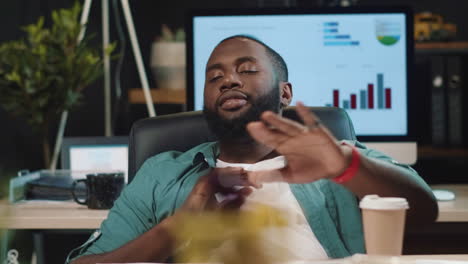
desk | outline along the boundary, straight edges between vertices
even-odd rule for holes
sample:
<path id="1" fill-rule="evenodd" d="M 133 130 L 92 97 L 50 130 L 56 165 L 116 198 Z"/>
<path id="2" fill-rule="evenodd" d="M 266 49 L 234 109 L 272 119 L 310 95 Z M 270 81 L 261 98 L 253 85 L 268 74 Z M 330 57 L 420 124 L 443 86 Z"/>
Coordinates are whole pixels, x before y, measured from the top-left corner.
<path id="1" fill-rule="evenodd" d="M 58 202 L 50 201 L 34 201 L 22 202 L 12 205 L 5 201 L 0 201 L 0 229 L 87 229 L 95 229 L 99 228 L 101 223 L 108 216 L 108 210 L 89 210 L 86 206 L 77 204 L 73 201 Z"/>
<path id="2" fill-rule="evenodd" d="M 60 202 L 35 201 L 23 202 L 13 205 L 5 201 L 0 201 L 0 229 L 94 229 L 99 228 L 100 224 L 108 216 L 108 210 L 89 210 L 86 206 L 78 204 L 72 201 Z M 439 208 L 439 216 L 436 222 L 468 222 L 468 185 L 455 185 L 432 185 L 431 187 L 435 189 L 446 189 L 455 192 L 456 197 L 455 201 L 438 202 Z"/>
<path id="3" fill-rule="evenodd" d="M 363 254 L 355 254 L 355 255 L 348 257 L 337 259 L 320 260 L 310 261 L 302 261 L 278 262 L 285 264 L 429 264 L 458 263 L 468 263 L 468 255 L 461 254 L 459 255 L 414 255 L 392 256 L 370 256 Z M 127 263 L 130 264 L 165 264 L 163 263 Z M 112 264 L 124 264 L 122 263 L 109 263 Z"/>
<path id="4" fill-rule="evenodd" d="M 40 264 L 45 263 L 44 258 L 44 254 L 43 231 L 53 232 L 50 230 L 69 230 L 96 229 L 100 227 L 101 223 L 108 216 L 108 210 L 89 210 L 86 206 L 78 204 L 73 201 L 35 201 L 19 202 L 13 205 L 4 200 L 0 202 L 0 230 L 28 229 L 33 231 L 33 240 L 34 250 L 36 254 L 37 262 Z M 0 256 L 4 254 L 7 250 L 6 245 L 9 238 L 8 233 L 5 233 L 3 239 L 5 244 L 1 250 Z"/>
<path id="5" fill-rule="evenodd" d="M 464 184 L 456 185 L 452 184 L 450 185 L 431 185 L 431 189 L 444 189 L 452 191 L 455 193 L 455 200 L 451 201 L 438 202 L 439 210 L 439 215 L 436 222 L 468 222 L 468 185 Z"/>
<path id="6" fill-rule="evenodd" d="M 0 229 L 17 229 L 46 230 L 95 229 L 99 228 L 101 223 L 108 216 L 108 210 L 89 210 L 86 206 L 80 205 L 72 201 L 62 202 L 32 201 L 26 202 L 22 202 L 12 205 L 5 201 L 0 201 Z M 456 224 L 456 222 L 463 222 L 468 223 L 468 185 L 433 185 L 432 188 L 443 189 L 447 189 L 455 192 L 456 198 L 454 201 L 442 202 L 438 202 L 440 211 L 437 222 L 441 224 Z M 38 240 L 37 247 L 41 249 L 41 238 L 37 235 L 34 241 Z M 39 264 L 42 257 L 38 256 Z M 422 241 L 417 241 L 418 245 Z M 35 252 L 41 252 L 40 249 Z"/>
<path id="7" fill-rule="evenodd" d="M 401 259 L 406 260 L 429 259 L 436 260 L 457 260 L 468 261 L 468 255 L 462 254 L 454 254 L 452 255 L 405 255 L 401 257 Z"/>
<path id="8" fill-rule="evenodd" d="M 348 259 L 352 261 L 343 263 L 345 264 L 389 264 L 410 263 L 427 264 L 430 262 L 422 261 L 420 260 L 431 260 L 430 264 L 444 263 L 441 261 L 462 261 L 468 263 L 468 255 L 463 254 L 445 255 L 433 254 L 435 255 L 408 255 L 387 257 L 381 256 L 369 256 L 361 254 L 357 254 L 347 258 L 342 259 L 344 260 Z"/>
<path id="9" fill-rule="evenodd" d="M 328 262 L 331 264 L 396 264 L 427 264 L 458 263 L 462 262 L 464 263 L 468 263 L 468 255 L 462 254 L 456 255 L 440 255 L 436 254 L 432 255 L 408 255 L 387 257 L 385 256 L 369 256 L 361 254 L 356 254 L 347 258 L 335 260 L 328 260 L 324 262 L 324 264 Z"/>

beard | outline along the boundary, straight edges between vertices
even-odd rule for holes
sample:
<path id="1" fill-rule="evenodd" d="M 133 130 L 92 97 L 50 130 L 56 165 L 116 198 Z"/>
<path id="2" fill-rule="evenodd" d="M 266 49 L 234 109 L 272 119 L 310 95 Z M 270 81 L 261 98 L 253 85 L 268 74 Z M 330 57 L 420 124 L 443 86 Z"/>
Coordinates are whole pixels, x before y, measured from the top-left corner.
<path id="1" fill-rule="evenodd" d="M 279 113 L 281 107 L 280 102 L 279 89 L 275 85 L 270 92 L 251 101 L 249 100 L 250 106 L 246 111 L 239 116 L 231 119 L 226 119 L 220 116 L 217 107 L 213 110 L 207 108 L 205 103 L 203 110 L 204 115 L 210 129 L 217 137 L 219 141 L 247 143 L 254 141 L 246 129 L 247 124 L 254 121 L 259 121 L 262 113 L 269 110 L 275 113 Z M 252 99 L 249 95 L 247 99 Z"/>

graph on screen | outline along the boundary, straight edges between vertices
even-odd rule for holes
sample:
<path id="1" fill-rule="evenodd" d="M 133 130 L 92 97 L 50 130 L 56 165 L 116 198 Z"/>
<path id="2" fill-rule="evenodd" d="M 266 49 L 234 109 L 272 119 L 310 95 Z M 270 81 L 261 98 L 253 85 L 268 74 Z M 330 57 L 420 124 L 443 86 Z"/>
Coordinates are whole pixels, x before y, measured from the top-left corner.
<path id="1" fill-rule="evenodd" d="M 347 99 L 341 99 L 340 90 L 338 89 L 333 89 L 332 94 L 332 103 L 326 103 L 325 106 L 332 107 L 339 107 L 343 108 L 347 110 L 374 110 L 372 109 L 381 110 L 392 109 L 392 88 L 384 86 L 384 75 L 380 73 L 377 76 L 377 89 L 375 93 L 374 91 L 375 83 L 367 83 L 367 89 L 362 89 L 357 92 L 351 93 Z"/>
<path id="2" fill-rule="evenodd" d="M 203 90 L 205 78 L 205 67 L 212 50 L 221 40 L 229 36 L 241 34 L 253 36 L 266 43 L 280 54 L 287 63 L 289 71 L 289 80 L 292 84 L 293 102 L 300 100 L 309 106 L 332 106 L 345 108 L 353 122 L 356 134 L 360 136 L 408 136 L 408 119 L 407 44 L 406 17 L 404 13 L 356 13 L 354 14 L 310 14 L 206 16 L 201 16 L 193 18 L 193 99 L 193 110 L 203 109 Z"/>

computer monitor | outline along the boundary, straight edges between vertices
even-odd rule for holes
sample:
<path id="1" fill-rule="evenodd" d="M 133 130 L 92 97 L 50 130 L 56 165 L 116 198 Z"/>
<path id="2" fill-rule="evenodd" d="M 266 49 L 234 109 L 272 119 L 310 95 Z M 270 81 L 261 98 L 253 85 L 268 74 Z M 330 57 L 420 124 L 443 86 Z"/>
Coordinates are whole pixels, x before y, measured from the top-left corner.
<path id="1" fill-rule="evenodd" d="M 400 7 L 350 7 L 344 8 L 309 9 L 287 9 L 193 10 L 188 14 L 187 25 L 187 110 L 201 110 L 203 106 L 203 95 L 206 63 L 213 48 L 223 39 L 229 36 L 241 34 L 252 36 L 264 42 L 284 57 L 289 69 L 289 80 L 293 86 L 293 100 L 300 100 L 309 106 L 327 106 L 344 108 L 352 119 L 358 140 L 375 149 L 382 151 L 401 163 L 412 164 L 416 162 L 417 150 L 414 135 L 412 103 L 411 76 L 413 60 L 413 16 L 410 8 Z"/>
<path id="2" fill-rule="evenodd" d="M 116 136 L 112 137 L 64 137 L 61 150 L 61 165 L 62 169 L 77 171 L 102 172 L 123 171 L 125 175 L 125 182 L 128 182 L 128 137 L 124 136 Z"/>

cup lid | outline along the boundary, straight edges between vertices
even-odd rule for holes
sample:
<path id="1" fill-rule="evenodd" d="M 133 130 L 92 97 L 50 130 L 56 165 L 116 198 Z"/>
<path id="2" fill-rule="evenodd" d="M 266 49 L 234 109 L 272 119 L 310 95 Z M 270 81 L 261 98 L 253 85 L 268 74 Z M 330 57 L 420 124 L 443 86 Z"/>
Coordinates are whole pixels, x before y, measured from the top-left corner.
<path id="1" fill-rule="evenodd" d="M 361 200 L 360 204 L 360 208 L 364 209 L 385 210 L 393 210 L 408 209 L 409 207 L 408 203 L 406 199 L 401 197 L 381 197 L 377 195 L 373 194 L 375 195 L 367 195 Z"/>

